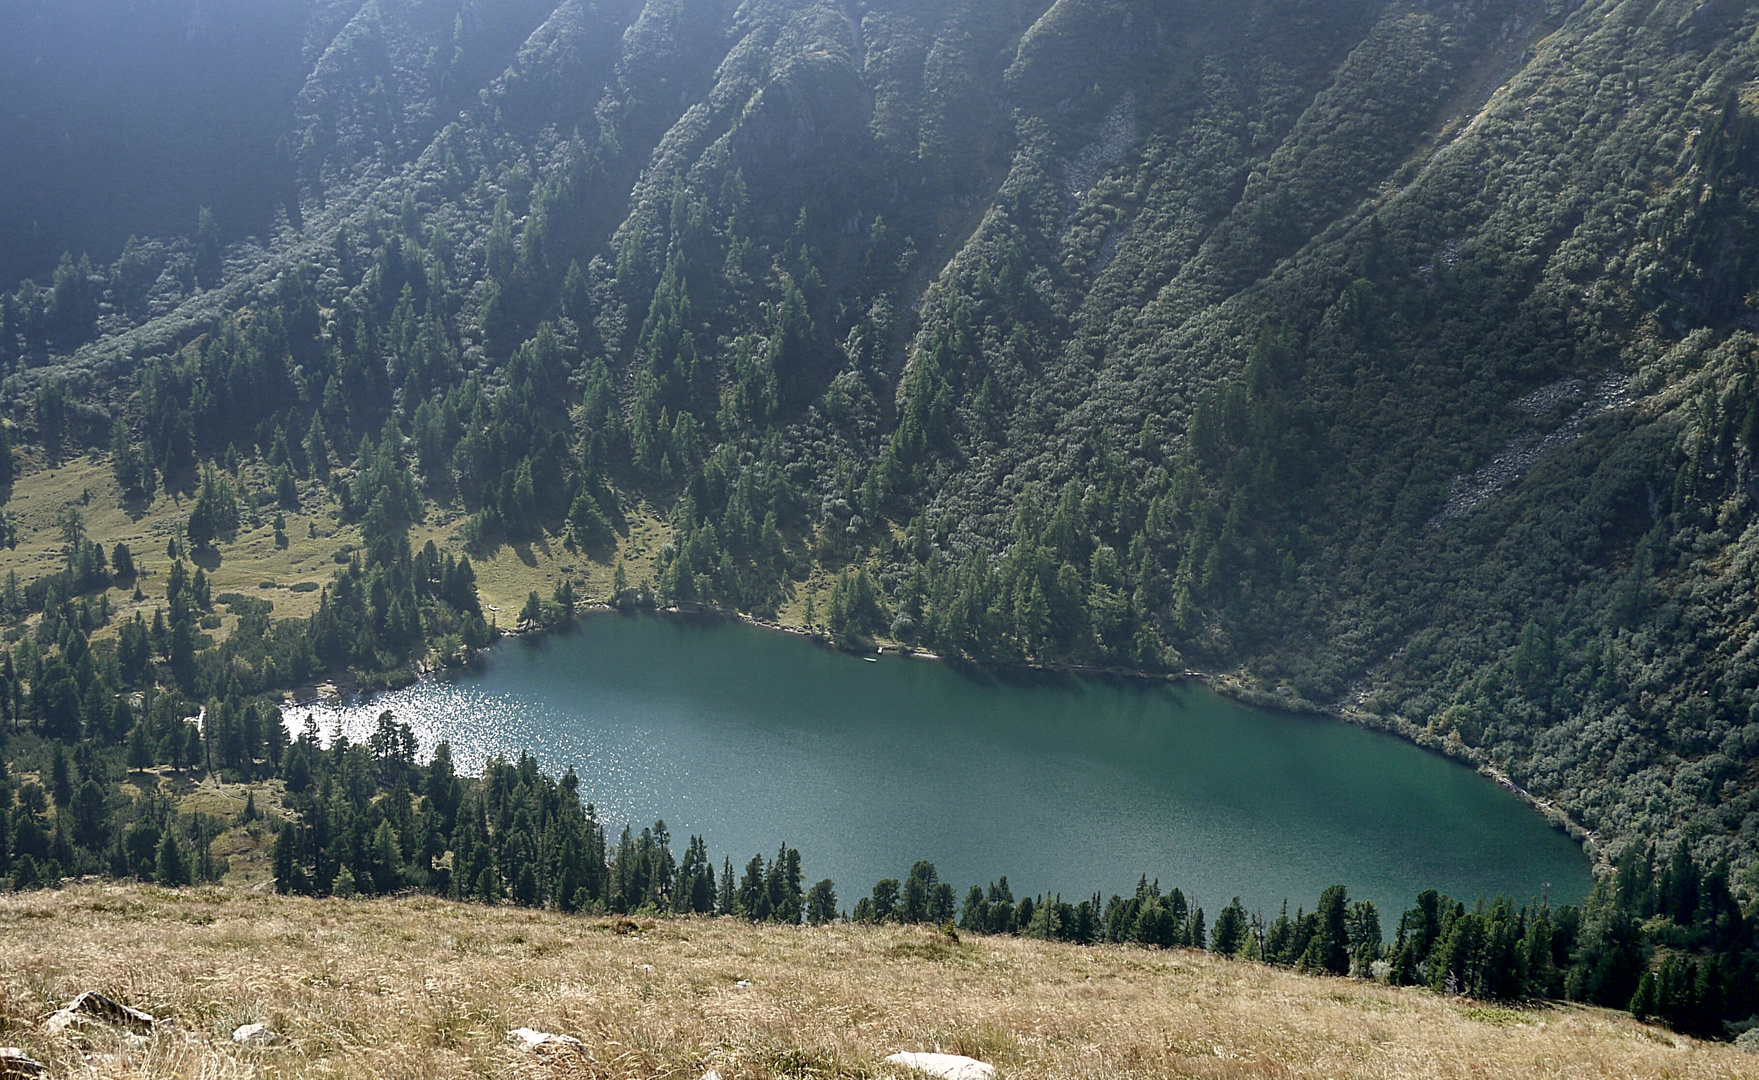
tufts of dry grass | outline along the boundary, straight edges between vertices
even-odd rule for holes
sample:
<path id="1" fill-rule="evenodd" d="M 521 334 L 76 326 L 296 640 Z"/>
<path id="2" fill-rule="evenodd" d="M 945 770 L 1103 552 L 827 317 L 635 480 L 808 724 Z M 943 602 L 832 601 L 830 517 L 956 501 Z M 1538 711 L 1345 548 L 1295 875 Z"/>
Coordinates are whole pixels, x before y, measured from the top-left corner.
<path id="1" fill-rule="evenodd" d="M 1756 1062 L 1733 1048 L 1667 1034 L 1608 1011 L 1575 1008 L 1496 1010 L 1419 992 L 1219 961 L 1199 953 L 1075 947 L 1011 939 L 950 940 L 922 928 L 757 928 L 730 920 L 663 921 L 586 918 L 410 897 L 375 901 L 316 901 L 230 888 L 169 891 L 144 886 L 83 884 L 59 891 L 0 895 L 0 1043 L 20 1045 L 69 1077 L 407 1077 L 528 1076 L 697 1079 L 710 1066 L 728 1079 L 898 1076 L 881 1058 L 902 1048 L 966 1053 L 995 1063 L 1004 1077 L 1423 1077 L 1751 1077 Z M 97 989 L 174 1021 L 149 1040 L 114 1035 L 45 1036 L 38 1021 L 83 989 Z M 505 1043 L 506 1030 L 523 1025 L 579 1037 L 585 1050 L 529 1056 Z M 278 1046 L 251 1050 L 229 1041 L 234 1027 L 259 1020 L 280 1034 Z"/>

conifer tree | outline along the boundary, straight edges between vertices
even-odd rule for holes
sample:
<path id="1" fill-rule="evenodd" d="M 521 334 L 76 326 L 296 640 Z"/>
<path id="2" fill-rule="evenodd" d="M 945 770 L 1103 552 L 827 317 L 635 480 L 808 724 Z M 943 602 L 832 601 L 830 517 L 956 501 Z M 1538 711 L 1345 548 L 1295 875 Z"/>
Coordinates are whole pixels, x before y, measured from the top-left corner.
<path id="1" fill-rule="evenodd" d="M 94 779 L 86 779 L 74 795 L 73 810 L 74 840 L 82 846 L 94 851 L 102 847 L 109 836 L 109 811 L 106 794 L 102 786 Z"/>
<path id="2" fill-rule="evenodd" d="M 136 723 L 130 731 L 127 747 L 127 767 L 131 770 L 140 771 L 151 767 L 155 762 L 145 723 Z"/>
<path id="3" fill-rule="evenodd" d="M 1303 971 L 1336 975 L 1348 974 L 1349 969 L 1349 941 L 1347 921 L 1347 894 L 1344 886 L 1331 886 L 1323 892 L 1315 914 L 1314 928 L 1298 962 Z"/>
<path id="4" fill-rule="evenodd" d="M 168 823 L 156 855 L 156 870 L 158 883 L 168 887 L 184 886 L 192 883 L 191 869 L 181 843 L 177 839 L 176 830 Z"/>
<path id="5" fill-rule="evenodd" d="M 1654 972 L 1645 971 L 1642 975 L 1637 988 L 1629 1002 L 1628 1010 L 1633 1017 L 1641 1021 L 1646 1021 L 1657 1015 L 1658 1003 L 1657 981 Z"/>
<path id="6" fill-rule="evenodd" d="M 62 743 L 56 742 L 53 746 L 51 754 L 51 781 L 50 792 L 54 800 L 57 810 L 66 810 L 71 807 L 74 790 L 68 760 Z"/>
<path id="7" fill-rule="evenodd" d="M 884 922 L 893 918 L 898 912 L 898 905 L 900 893 L 900 883 L 895 879 L 881 879 L 873 887 L 871 899 L 872 918 L 874 922 Z"/>
<path id="8" fill-rule="evenodd" d="M 313 476 L 327 482 L 330 474 L 330 446 L 320 414 L 314 413 L 304 444 L 305 454 Z"/>
<path id="9" fill-rule="evenodd" d="M 1238 955 L 1244 946 L 1248 929 L 1245 910 L 1237 896 L 1217 914 L 1211 941 L 1211 950 L 1218 955 L 1232 957 Z"/>
<path id="10" fill-rule="evenodd" d="M 836 896 L 833 883 L 830 879 L 823 879 L 813 885 L 807 894 L 805 906 L 807 923 L 814 926 L 825 925 L 835 921 L 838 917 Z"/>
<path id="11" fill-rule="evenodd" d="M 719 915 L 727 916 L 739 914 L 738 900 L 733 869 L 729 858 L 724 858 L 716 910 Z"/>
<path id="12" fill-rule="evenodd" d="M 988 931 L 988 906 L 982 887 L 974 884 L 969 889 L 962 906 L 958 925 L 960 929 L 975 933 L 982 933 Z"/>
<path id="13" fill-rule="evenodd" d="M 186 529 L 190 542 L 198 548 L 207 548 L 216 539 L 229 535 L 237 529 L 239 520 L 238 505 L 231 482 L 210 464 L 203 468 L 201 481 Z"/>
<path id="14" fill-rule="evenodd" d="M 748 920 L 754 922 L 770 921 L 774 914 L 774 908 L 771 901 L 765 862 L 761 855 L 754 855 L 747 864 L 739 883 L 738 896 L 739 913 Z"/>

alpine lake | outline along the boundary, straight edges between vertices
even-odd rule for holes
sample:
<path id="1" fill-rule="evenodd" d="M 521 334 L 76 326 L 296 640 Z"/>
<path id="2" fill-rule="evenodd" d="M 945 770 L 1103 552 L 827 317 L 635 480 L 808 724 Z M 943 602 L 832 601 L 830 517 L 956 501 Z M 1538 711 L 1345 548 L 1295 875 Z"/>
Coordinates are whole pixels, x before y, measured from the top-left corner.
<path id="1" fill-rule="evenodd" d="M 679 853 L 687 835 L 702 834 L 716 863 L 774 855 L 783 842 L 801 851 L 807 882 L 831 877 L 845 910 L 880 877 L 904 878 L 914 860 L 930 859 L 962 899 L 967 886 L 1007 876 L 1015 894 L 1058 893 L 1071 902 L 1097 891 L 1128 893 L 1142 875 L 1181 889 L 1212 914 L 1235 896 L 1271 917 L 1283 902 L 1309 906 L 1332 883 L 1378 903 L 1386 926 L 1426 887 L 1466 900 L 1495 896 L 1580 903 L 1593 883 L 1583 851 L 1510 792 L 1468 767 L 1386 734 L 1329 719 L 1247 707 L 1197 685 L 973 669 L 891 654 L 875 658 L 836 652 L 794 635 L 723 620 L 593 614 L 554 634 L 498 643 L 481 669 L 339 706 L 300 705 L 285 712 L 295 735 L 312 715 L 326 740 L 336 729 L 363 740 L 386 709 L 417 732 L 425 756 L 440 739 L 449 740 L 459 772 L 476 773 L 488 758 L 529 752 L 552 774 L 573 767 L 613 842 L 623 826 L 665 821 Z"/>

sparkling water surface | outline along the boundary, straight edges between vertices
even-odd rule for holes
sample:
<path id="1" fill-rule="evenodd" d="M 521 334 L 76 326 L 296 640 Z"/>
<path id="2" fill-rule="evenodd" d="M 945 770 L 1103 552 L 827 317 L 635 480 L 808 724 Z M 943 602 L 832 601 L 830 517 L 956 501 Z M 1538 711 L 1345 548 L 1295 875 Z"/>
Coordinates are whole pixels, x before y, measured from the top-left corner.
<path id="1" fill-rule="evenodd" d="M 448 739 L 460 772 L 476 772 L 489 757 L 529 751 L 553 773 L 572 765 L 610 832 L 664 818 L 680 851 L 688 834 L 703 834 L 716 860 L 774 854 L 783 842 L 801 850 L 808 880 L 831 877 L 845 908 L 881 877 L 904 877 L 914 859 L 931 859 L 957 890 L 1007 874 L 1016 893 L 1057 892 L 1067 899 L 1131 889 L 1141 874 L 1184 889 L 1213 913 L 1235 895 L 1269 915 L 1283 902 L 1312 906 L 1322 888 L 1337 883 L 1395 913 L 1426 887 L 1467 899 L 1499 894 L 1577 903 L 1592 884 L 1581 849 L 1511 794 L 1473 770 L 1390 736 L 1331 720 L 1250 708 L 1198 687 L 1076 677 L 996 674 L 888 655 L 874 662 L 816 646 L 800 637 L 729 622 L 600 614 L 558 635 L 500 643 L 480 672 L 429 682 L 338 708 L 301 705 L 285 713 L 295 733 L 311 714 L 326 737 L 337 728 L 362 740 L 385 708 L 415 728 L 425 753 Z"/>

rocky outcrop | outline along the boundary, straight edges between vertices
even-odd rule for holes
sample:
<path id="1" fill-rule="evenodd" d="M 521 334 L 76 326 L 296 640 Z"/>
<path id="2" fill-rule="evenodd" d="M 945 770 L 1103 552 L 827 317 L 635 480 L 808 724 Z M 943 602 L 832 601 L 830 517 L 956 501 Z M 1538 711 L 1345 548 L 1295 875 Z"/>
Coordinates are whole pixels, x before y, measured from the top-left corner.
<path id="1" fill-rule="evenodd" d="M 1606 410 L 1626 407 L 1632 403 L 1628 377 L 1616 372 L 1605 375 L 1591 385 L 1573 376 L 1537 390 L 1513 403 L 1537 424 L 1547 421 L 1564 408 L 1570 411 L 1548 431 L 1533 430 L 1508 443 L 1491 461 L 1469 476 L 1461 475 L 1451 481 L 1446 505 L 1431 522 L 1432 527 L 1440 525 L 1444 520 L 1461 517 L 1525 475 L 1543 455 L 1580 437 L 1588 421 Z"/>
<path id="2" fill-rule="evenodd" d="M 61 1032 L 69 1028 L 101 1024 L 121 1028 L 138 1035 L 150 1035 L 161 1022 L 150 1013 L 121 1003 L 99 992 L 88 991 L 80 994 L 44 1022 L 45 1030 L 51 1033 Z"/>
<path id="3" fill-rule="evenodd" d="M 46 1066 L 27 1055 L 23 1050 L 15 1047 L 0 1047 L 0 1080 L 27 1080 L 46 1075 L 47 1071 Z"/>

